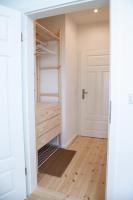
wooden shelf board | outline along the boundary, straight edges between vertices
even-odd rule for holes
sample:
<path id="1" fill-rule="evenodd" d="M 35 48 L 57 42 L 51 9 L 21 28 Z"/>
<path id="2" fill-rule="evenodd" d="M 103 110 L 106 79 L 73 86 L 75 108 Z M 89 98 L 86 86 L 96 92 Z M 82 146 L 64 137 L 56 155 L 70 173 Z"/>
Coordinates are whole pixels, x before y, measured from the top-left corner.
<path id="1" fill-rule="evenodd" d="M 60 39 L 60 37 L 55 34 L 47 29 L 43 26 L 37 22 L 36 23 L 36 31 L 37 35 L 36 33 L 37 40 L 38 39 L 42 41 L 48 41 L 55 40 L 59 41 Z"/>

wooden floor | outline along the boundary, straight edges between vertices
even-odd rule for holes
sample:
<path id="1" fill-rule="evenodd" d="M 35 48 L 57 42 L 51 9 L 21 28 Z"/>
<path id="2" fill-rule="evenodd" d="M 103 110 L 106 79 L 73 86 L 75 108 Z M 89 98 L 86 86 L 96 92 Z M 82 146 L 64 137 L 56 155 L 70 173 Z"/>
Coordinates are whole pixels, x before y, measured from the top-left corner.
<path id="1" fill-rule="evenodd" d="M 33 200 L 104 200 L 105 190 L 105 185 L 106 163 L 107 139 L 101 139 L 85 137 L 77 137 L 74 142 L 70 145 L 69 149 L 78 151 L 77 152 L 66 170 L 64 174 L 61 178 L 55 177 L 45 174 L 39 174 L 38 181 L 39 186 L 32 196 L 28 199 Z"/>

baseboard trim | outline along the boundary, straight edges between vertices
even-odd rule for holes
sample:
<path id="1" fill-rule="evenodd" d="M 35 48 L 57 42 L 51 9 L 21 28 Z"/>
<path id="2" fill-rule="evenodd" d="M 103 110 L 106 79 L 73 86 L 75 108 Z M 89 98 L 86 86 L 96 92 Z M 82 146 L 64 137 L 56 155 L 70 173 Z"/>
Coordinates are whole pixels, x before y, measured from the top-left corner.
<path id="1" fill-rule="evenodd" d="M 106 133 L 102 133 L 98 132 L 97 134 L 97 132 L 93 132 L 92 134 L 92 132 L 88 132 L 88 134 L 80 134 L 80 136 L 90 137 L 99 138 L 107 139 L 108 138 L 108 134 Z"/>
<path id="2" fill-rule="evenodd" d="M 62 148 L 67 148 L 73 143 L 76 138 L 77 138 L 78 134 L 75 134 L 67 143 L 62 145 Z"/>

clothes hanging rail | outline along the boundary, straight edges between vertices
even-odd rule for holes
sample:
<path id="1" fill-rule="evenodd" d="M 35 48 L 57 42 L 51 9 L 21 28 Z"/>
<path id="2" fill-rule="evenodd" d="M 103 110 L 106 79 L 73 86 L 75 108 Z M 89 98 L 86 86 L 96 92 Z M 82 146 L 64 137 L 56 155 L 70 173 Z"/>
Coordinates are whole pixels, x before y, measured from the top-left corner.
<path id="1" fill-rule="evenodd" d="M 61 84 L 60 75 L 61 71 L 60 58 L 60 42 L 61 40 L 60 31 L 56 34 L 52 32 L 39 23 L 37 22 L 35 22 L 36 32 L 36 50 L 35 54 L 37 58 L 37 72 L 36 70 L 37 78 L 37 102 L 41 102 L 41 97 L 45 96 L 48 97 L 58 97 L 58 104 L 61 100 L 61 94 L 60 96 L 61 90 Z M 40 91 L 40 70 L 57 70 L 58 78 L 58 91 L 57 93 L 51 92 L 49 93 Z M 56 63 L 50 66 L 44 65 L 46 66 L 41 66 L 40 60 L 40 56 L 46 55 L 49 54 L 50 54 L 51 57 L 48 57 L 50 58 L 56 61 Z M 54 48 L 52 51 L 50 44 L 55 40 L 56 50 Z M 46 61 L 47 57 L 46 57 L 44 57 Z M 58 57 L 56 59 L 55 55 L 56 56 Z M 54 57 L 52 57 L 53 55 Z"/>
<path id="2" fill-rule="evenodd" d="M 44 42 L 43 42 L 38 39 L 36 39 L 36 43 L 38 43 L 46 47 L 49 46 Z"/>
<path id="3" fill-rule="evenodd" d="M 48 54 L 46 53 L 57 55 L 55 54 L 57 53 L 52 50 L 41 44 L 40 44 L 36 46 L 36 53 L 39 54 Z"/>

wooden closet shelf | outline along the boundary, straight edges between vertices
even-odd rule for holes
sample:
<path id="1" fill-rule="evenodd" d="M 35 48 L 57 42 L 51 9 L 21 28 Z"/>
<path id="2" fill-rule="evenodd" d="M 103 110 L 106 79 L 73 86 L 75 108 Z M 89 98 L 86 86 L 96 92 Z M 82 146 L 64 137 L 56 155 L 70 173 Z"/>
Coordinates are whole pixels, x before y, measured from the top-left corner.
<path id="1" fill-rule="evenodd" d="M 36 55 L 47 55 L 48 54 L 56 55 L 56 53 L 55 52 L 53 52 L 50 50 L 49 51 L 36 51 L 36 53 L 35 53 Z M 50 51 L 51 51 L 51 52 Z"/>
<path id="2" fill-rule="evenodd" d="M 37 35 L 36 36 L 39 40 L 39 37 L 42 42 L 42 40 L 45 41 L 55 40 L 59 41 L 60 39 L 60 37 L 56 34 L 47 29 L 42 25 L 37 22 L 36 23 L 36 29 Z"/>

